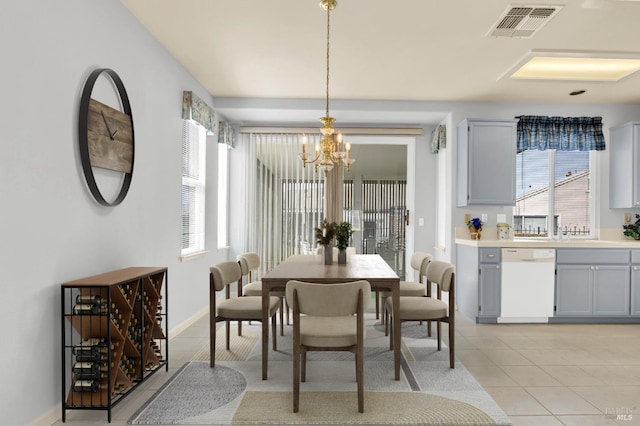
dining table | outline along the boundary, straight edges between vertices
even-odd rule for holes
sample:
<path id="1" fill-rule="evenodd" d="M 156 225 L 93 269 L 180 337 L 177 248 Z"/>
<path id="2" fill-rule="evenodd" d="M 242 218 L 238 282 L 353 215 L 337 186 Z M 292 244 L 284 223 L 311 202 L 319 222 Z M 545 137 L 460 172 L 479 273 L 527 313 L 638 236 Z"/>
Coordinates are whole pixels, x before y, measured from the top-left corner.
<path id="1" fill-rule="evenodd" d="M 292 255 L 262 276 L 262 379 L 267 380 L 269 346 L 268 348 L 269 332 L 268 309 L 270 292 L 274 289 L 285 289 L 288 281 L 293 280 L 315 283 L 339 283 L 365 280 L 370 283 L 372 290 L 390 291 L 392 295 L 393 311 L 398 313 L 400 299 L 399 290 L 400 278 L 379 254 L 356 254 L 348 257 L 346 264 L 333 263 L 328 265 L 323 264 L 324 255 L 315 255 Z M 401 340 L 401 332 L 400 321 L 393 321 L 394 372 L 396 380 L 400 380 Z"/>

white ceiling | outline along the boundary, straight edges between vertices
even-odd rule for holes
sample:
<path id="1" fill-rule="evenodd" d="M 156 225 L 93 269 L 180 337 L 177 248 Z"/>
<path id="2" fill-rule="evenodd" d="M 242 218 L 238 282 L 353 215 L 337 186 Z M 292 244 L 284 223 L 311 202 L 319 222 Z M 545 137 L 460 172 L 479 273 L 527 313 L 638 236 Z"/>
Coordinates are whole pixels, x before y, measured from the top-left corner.
<path id="1" fill-rule="evenodd" d="M 532 50 L 546 50 L 640 52 L 640 2 L 615 0 L 567 0 L 563 2 L 542 1 L 513 3 L 503 0 L 339 0 L 338 6 L 331 14 L 331 68 L 330 99 L 359 100 L 477 101 L 544 103 L 640 103 L 640 72 L 614 83 L 559 81 L 548 82 L 499 78 Z M 325 95 L 325 72 L 326 12 L 318 6 L 318 0 L 231 0 L 120 0 L 137 18 L 191 73 L 215 97 L 302 99 L 323 99 Z M 517 4 L 562 5 L 561 11 L 530 39 L 493 37 L 486 35 L 508 6 Z M 317 108 L 297 112 L 299 121 L 320 117 Z M 280 111 L 272 111 L 273 117 L 264 117 L 263 121 L 273 121 L 289 110 L 285 107 Z M 584 95 L 572 97 L 569 92 L 580 89 L 588 90 Z M 264 112 L 257 108 L 253 111 L 254 117 Z"/>

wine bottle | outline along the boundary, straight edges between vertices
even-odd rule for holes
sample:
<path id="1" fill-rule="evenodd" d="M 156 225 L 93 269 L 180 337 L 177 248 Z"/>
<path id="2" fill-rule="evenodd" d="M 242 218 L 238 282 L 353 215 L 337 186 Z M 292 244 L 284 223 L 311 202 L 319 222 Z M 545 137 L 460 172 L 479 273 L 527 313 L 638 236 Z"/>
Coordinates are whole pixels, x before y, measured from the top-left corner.
<path id="1" fill-rule="evenodd" d="M 107 372 L 109 368 L 105 365 L 101 365 L 101 363 L 91 362 L 75 362 L 72 368 L 73 373 L 80 374 L 97 374 L 101 372 Z"/>
<path id="2" fill-rule="evenodd" d="M 107 389 L 107 384 L 102 384 L 95 380 L 77 380 L 73 385 L 73 390 L 77 392 L 94 392 L 100 389 Z"/>
<path id="3" fill-rule="evenodd" d="M 80 294 L 76 296 L 76 304 L 102 304 L 103 300 L 102 296 L 98 295 L 80 295 Z"/>
<path id="4" fill-rule="evenodd" d="M 73 315 L 90 315 L 107 314 L 107 307 L 102 304 L 76 304 L 73 308 Z"/>

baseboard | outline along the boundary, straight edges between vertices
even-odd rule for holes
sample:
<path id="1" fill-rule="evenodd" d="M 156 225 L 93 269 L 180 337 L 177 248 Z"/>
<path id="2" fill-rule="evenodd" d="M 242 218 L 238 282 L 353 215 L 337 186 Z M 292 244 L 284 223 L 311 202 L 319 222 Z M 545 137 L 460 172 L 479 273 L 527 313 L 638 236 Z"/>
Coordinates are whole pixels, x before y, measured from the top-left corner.
<path id="1" fill-rule="evenodd" d="M 37 418 L 27 424 L 27 426 L 49 426 L 60 420 L 61 420 L 61 404 L 59 403 L 54 407 L 49 410 Z"/>
<path id="2" fill-rule="evenodd" d="M 205 316 L 209 314 L 209 307 L 207 306 L 200 311 L 190 317 L 170 330 L 169 331 L 170 340 L 175 337 L 176 337 L 182 332 L 192 325 Z"/>

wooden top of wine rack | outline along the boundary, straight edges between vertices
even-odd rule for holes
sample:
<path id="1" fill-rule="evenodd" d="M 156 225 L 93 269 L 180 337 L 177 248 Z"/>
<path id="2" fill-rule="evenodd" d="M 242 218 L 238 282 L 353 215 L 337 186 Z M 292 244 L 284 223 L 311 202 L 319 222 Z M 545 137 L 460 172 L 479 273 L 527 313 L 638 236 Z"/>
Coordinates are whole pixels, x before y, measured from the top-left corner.
<path id="1" fill-rule="evenodd" d="M 106 287 L 125 283 L 159 273 L 163 273 L 167 271 L 167 267 L 130 267 L 80 279 L 68 282 L 62 284 L 62 287 L 82 287 L 86 286 L 97 287 L 104 286 Z"/>

